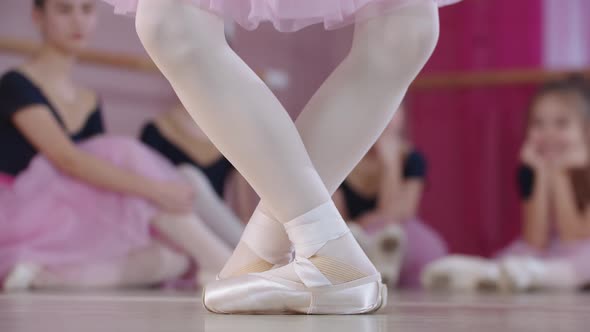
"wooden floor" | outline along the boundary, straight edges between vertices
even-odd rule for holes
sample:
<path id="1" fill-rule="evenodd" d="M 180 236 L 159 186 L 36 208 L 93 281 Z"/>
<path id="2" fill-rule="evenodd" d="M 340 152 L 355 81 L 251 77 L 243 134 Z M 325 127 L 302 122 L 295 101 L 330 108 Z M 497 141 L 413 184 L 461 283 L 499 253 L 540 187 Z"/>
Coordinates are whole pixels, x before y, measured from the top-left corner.
<path id="1" fill-rule="evenodd" d="M 527 331 L 536 332 L 590 331 L 590 294 L 545 294 L 520 296 L 486 295 L 473 296 L 461 295 L 426 294 L 413 292 L 390 295 L 390 304 L 377 314 L 360 316 L 274 316 L 218 315 L 207 313 L 203 308 L 198 295 L 186 293 L 142 292 L 119 294 L 14 294 L 0 295 L 0 332 L 117 332 L 121 331 L 142 332 L 163 331 L 168 332 L 229 331 L 254 332 L 269 331 L 288 332 L 292 331 L 319 332 L 428 331 L 445 332 L 449 331 L 489 332 Z"/>

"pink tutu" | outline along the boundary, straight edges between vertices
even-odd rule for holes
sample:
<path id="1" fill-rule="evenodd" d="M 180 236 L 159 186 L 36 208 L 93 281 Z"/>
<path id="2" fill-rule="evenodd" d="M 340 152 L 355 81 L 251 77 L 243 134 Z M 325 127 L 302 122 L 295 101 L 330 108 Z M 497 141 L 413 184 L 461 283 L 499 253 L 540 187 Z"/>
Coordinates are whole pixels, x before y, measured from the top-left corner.
<path id="1" fill-rule="evenodd" d="M 277 30 L 284 32 L 296 31 L 314 24 L 323 23 L 326 29 L 335 29 L 357 21 L 383 14 L 387 11 L 396 9 L 409 4 L 425 0 L 178 0 L 192 3 L 221 17 L 233 20 L 248 30 L 254 30 L 264 21 L 271 22 Z M 136 12 L 138 0 L 103 0 L 115 7 L 115 12 L 121 14 L 127 14 Z M 440 6 L 453 4 L 463 0 L 433 0 Z"/>
<path id="2" fill-rule="evenodd" d="M 159 210 L 150 203 L 140 198 L 97 189 L 60 173 L 43 157 L 35 157 L 29 168 L 16 178 L 11 188 L 0 189 L 0 281 L 17 262 L 31 262 L 49 267 L 101 261 L 122 256 L 135 249 L 148 245 L 151 240 L 150 221 Z M 131 139 L 104 136 L 81 143 L 80 148 L 99 158 L 107 160 L 120 167 L 153 179 L 162 180 L 179 180 L 174 167 L 137 142 Z"/>

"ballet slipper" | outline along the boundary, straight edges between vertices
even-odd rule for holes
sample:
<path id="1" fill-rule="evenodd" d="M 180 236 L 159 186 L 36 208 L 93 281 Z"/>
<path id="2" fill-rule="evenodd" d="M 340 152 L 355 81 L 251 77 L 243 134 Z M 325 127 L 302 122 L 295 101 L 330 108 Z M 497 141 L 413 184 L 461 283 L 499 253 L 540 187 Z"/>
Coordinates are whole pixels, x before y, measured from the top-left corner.
<path id="1" fill-rule="evenodd" d="M 434 261 L 426 266 L 422 274 L 422 284 L 426 289 L 435 290 L 460 291 L 500 291 L 504 288 L 500 276 L 500 270 L 497 263 L 486 259 L 479 258 L 460 255 L 453 255 Z"/>
<path id="2" fill-rule="evenodd" d="M 344 221 L 326 218 L 325 210 L 335 209 L 331 201 L 285 224 L 286 231 L 295 248 L 296 255 L 294 261 L 287 265 L 261 273 L 254 273 L 218 281 L 208 285 L 203 292 L 203 302 L 206 309 L 215 313 L 281 314 L 285 313 L 308 314 L 360 314 L 374 312 L 386 304 L 387 294 L 387 287 L 382 284 L 380 274 L 373 268 L 369 274 L 336 258 L 320 254 L 321 249 L 330 241 L 355 241 Z M 336 209 L 334 214 L 340 216 Z M 362 250 L 356 245 L 363 256 Z"/>
<path id="3" fill-rule="evenodd" d="M 391 286 L 397 285 L 398 283 L 406 247 L 406 238 L 404 230 L 398 224 L 389 224 L 375 234 L 371 242 L 371 245 L 367 251 L 368 256 L 380 272 L 383 278 L 383 282 Z"/>
<path id="4" fill-rule="evenodd" d="M 512 256 L 502 259 L 500 265 L 500 271 L 508 290 L 512 292 L 526 292 L 534 290 L 541 287 L 541 281 L 546 273 L 546 269 L 543 263 L 536 258 L 524 256 Z"/>
<path id="5" fill-rule="evenodd" d="M 368 234 L 362 227 L 354 223 L 349 223 L 348 225 L 352 233 L 371 261 L 381 274 L 383 283 L 393 287 L 398 283 L 406 245 L 406 239 L 404 231 L 398 224 L 391 224 L 387 225 L 376 233 L 372 235 Z"/>
<path id="6" fill-rule="evenodd" d="M 23 291 L 31 288 L 33 283 L 33 282 L 41 270 L 41 269 L 38 265 L 31 263 L 19 263 L 12 269 L 4 280 L 2 287 L 3 291 L 8 292 Z"/>

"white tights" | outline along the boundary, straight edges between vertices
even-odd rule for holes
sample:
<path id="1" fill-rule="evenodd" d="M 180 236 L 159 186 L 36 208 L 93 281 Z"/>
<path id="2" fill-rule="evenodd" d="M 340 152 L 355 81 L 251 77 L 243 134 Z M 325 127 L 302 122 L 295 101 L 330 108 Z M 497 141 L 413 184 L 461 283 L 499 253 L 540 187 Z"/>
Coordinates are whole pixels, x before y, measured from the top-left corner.
<path id="1" fill-rule="evenodd" d="M 438 19 L 436 6 L 432 0 L 425 0 L 363 23 L 357 25 L 351 52 L 310 101 L 295 125 L 277 99 L 258 77 L 231 49 L 225 41 L 223 21 L 219 17 L 178 0 L 140 0 L 136 20 L 137 32 L 145 48 L 158 67 L 170 82 L 187 110 L 220 151 L 231 161 L 259 195 L 263 203 L 259 209 L 281 222 L 287 222 L 329 201 L 331 195 L 371 146 L 389 122 L 411 83 L 432 53 L 438 36 Z"/>

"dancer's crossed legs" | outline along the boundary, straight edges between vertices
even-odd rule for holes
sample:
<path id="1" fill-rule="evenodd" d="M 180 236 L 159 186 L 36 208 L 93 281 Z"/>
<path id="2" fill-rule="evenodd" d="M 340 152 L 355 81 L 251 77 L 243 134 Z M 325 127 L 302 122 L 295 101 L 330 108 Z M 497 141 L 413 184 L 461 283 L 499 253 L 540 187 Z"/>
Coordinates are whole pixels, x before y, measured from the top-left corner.
<path id="1" fill-rule="evenodd" d="M 399 106 L 409 86 L 431 55 L 438 38 L 438 11 L 431 1 L 427 0 L 422 3 L 400 9 L 387 16 L 379 17 L 364 23 L 357 24 L 350 53 L 325 82 L 306 106 L 296 121 L 297 128 L 313 163 L 329 192 L 333 194 L 379 136 Z M 274 264 L 282 263 L 281 259 L 288 256 L 291 248 L 282 227 L 274 227 L 276 242 L 272 248 L 260 248 L 260 244 L 248 239 L 242 241 L 222 271 L 220 277 L 227 277 L 253 271 L 267 269 Z M 258 223 L 261 218 L 278 221 L 262 202 L 257 208 L 250 222 Z"/>
<path id="2" fill-rule="evenodd" d="M 434 3 L 428 0 L 358 26 L 353 49 L 345 61 L 316 95 L 298 122 L 311 153 L 317 156 L 328 151 L 334 159 L 323 156 L 328 162 L 316 161 L 317 166 L 328 177 L 334 176 L 333 180 L 322 179 L 314 167 L 297 129 L 274 95 L 264 84 L 228 46 L 224 38 L 222 20 L 211 14 L 176 0 L 140 0 L 137 15 L 138 34 L 151 57 L 171 83 L 184 105 L 217 147 L 240 171 L 261 197 L 266 207 L 262 209 L 282 222 L 287 222 L 310 211 L 333 224 L 335 229 L 342 228 L 343 221 L 330 201 L 330 192 L 324 183 L 334 189 L 374 142 L 391 117 L 408 86 L 431 53 L 436 39 L 436 9 Z M 356 268 L 362 274 L 372 274 L 376 271 L 351 236 L 342 235 L 322 245 L 317 253 L 334 257 Z M 348 135 L 353 124 L 357 136 L 343 144 L 339 141 Z M 313 152 L 312 147 L 323 142 L 324 147 Z M 337 163 L 344 164 L 341 170 L 331 169 Z"/>

